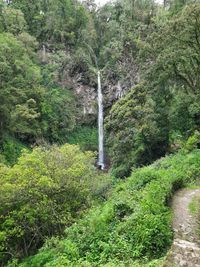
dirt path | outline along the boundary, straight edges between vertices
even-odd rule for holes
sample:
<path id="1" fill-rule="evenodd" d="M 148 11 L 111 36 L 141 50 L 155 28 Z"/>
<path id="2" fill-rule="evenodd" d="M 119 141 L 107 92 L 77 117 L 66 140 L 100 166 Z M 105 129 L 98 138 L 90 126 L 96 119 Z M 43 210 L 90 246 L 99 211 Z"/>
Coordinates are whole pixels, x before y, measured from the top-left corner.
<path id="1" fill-rule="evenodd" d="M 192 200 L 196 196 L 200 197 L 200 189 L 184 189 L 177 192 L 175 196 L 173 201 L 172 206 L 174 212 L 173 221 L 174 237 L 174 241 L 171 249 L 167 257 L 166 263 L 165 263 L 164 267 L 200 267 L 200 241 L 197 233 L 198 227 L 197 220 L 198 219 L 191 215 L 188 207 Z"/>

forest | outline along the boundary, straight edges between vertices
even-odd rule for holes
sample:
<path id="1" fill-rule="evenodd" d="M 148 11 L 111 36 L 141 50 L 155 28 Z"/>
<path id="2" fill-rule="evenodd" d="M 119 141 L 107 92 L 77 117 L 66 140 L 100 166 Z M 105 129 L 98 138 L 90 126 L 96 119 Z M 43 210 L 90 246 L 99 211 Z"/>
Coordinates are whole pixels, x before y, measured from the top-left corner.
<path id="1" fill-rule="evenodd" d="M 0 267 L 175 267 L 196 267 L 200 266 L 200 104 L 200 0 L 115 0 L 99 6 L 94 0 L 0 0 Z M 191 222 L 189 234 L 184 232 L 180 234 L 176 227 L 176 208 L 172 201 L 187 195 L 189 204 L 185 207 L 181 206 L 183 220 L 192 217 L 197 223 Z M 103 165 L 99 164 L 100 148 L 104 149 Z M 183 242 L 187 248 L 182 251 L 175 242 Z M 188 252 L 191 245 L 194 253 Z M 99 123 L 101 113 L 103 121 Z"/>

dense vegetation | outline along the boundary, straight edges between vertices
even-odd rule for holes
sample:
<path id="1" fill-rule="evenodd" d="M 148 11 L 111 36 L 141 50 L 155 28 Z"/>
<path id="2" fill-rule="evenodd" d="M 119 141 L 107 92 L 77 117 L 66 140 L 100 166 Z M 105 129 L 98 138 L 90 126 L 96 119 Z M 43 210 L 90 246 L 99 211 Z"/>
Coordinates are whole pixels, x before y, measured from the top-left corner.
<path id="1" fill-rule="evenodd" d="M 93 0 L 38 0 L 32 1 L 22 0 L 0 1 L 0 256 L 1 266 L 47 266 L 140 266 L 151 260 L 150 266 L 158 266 L 172 241 L 171 218 L 169 202 L 174 192 L 187 184 L 198 181 L 200 170 L 199 134 L 200 126 L 200 2 L 196 0 L 165 0 L 162 5 L 153 0 L 116 0 L 98 8 Z M 97 69 L 101 70 L 102 86 L 104 97 L 105 131 L 107 165 L 112 168 L 108 174 L 99 172 L 95 167 L 97 144 L 97 107 L 96 103 Z M 126 178 L 122 182 L 119 178 Z"/>
<path id="2" fill-rule="evenodd" d="M 76 0 L 46 1 L 39 0 L 32 2 L 14 0 L 5 2 L 1 0 L 0 18 L 1 46 L 0 50 L 1 64 L 1 102 L 0 113 L 1 117 L 0 134 L 1 151 L 4 155 L 4 140 L 15 139 L 23 144 L 29 146 L 46 142 L 55 143 L 73 142 L 77 144 L 76 136 L 82 137 L 82 148 L 96 149 L 95 133 L 96 119 L 85 116 L 81 110 L 81 100 L 77 98 L 72 82 L 77 79 L 81 84 L 96 87 L 97 82 L 95 73 L 97 65 L 101 69 L 104 89 L 119 81 L 122 87 L 122 92 L 117 97 L 123 97 L 124 89 L 134 87 L 132 92 L 113 106 L 105 93 L 105 111 L 107 115 L 107 141 L 108 152 L 115 175 L 122 177 L 129 175 L 132 166 L 139 166 L 149 163 L 170 151 L 170 147 L 176 143 L 178 139 L 186 140 L 194 131 L 199 129 L 199 63 L 200 59 L 199 46 L 199 1 L 179 0 L 164 1 L 165 7 L 158 6 L 153 0 L 135 1 L 117 1 L 97 9 L 94 1 L 89 0 L 82 3 Z M 94 136 L 89 140 L 83 137 L 82 126 L 89 137 Z M 124 155 L 121 159 L 120 150 L 124 150 Z M 136 111 L 134 105 L 138 106 Z"/>
<path id="3" fill-rule="evenodd" d="M 54 238 L 47 241 L 45 245 L 36 256 L 28 258 L 23 264 L 19 265 L 25 267 L 34 266 L 134 266 L 134 259 L 145 257 L 149 259 L 159 259 L 163 254 L 171 243 L 172 237 L 172 233 L 170 225 L 171 221 L 171 214 L 168 205 L 174 191 L 184 186 L 189 183 L 194 183 L 198 178 L 200 174 L 200 150 L 187 154 L 184 150 L 174 156 L 170 156 L 155 162 L 154 164 L 134 171 L 130 177 L 125 181 L 118 184 L 106 203 L 96 207 L 89 212 L 82 220 L 65 230 L 65 236 L 62 241 Z M 159 262 L 155 261 L 155 266 Z"/>
<path id="4" fill-rule="evenodd" d="M 1 166 L 0 171 L 0 245 L 1 251 L 0 260 L 4 262 L 11 257 L 20 258 L 34 252 L 44 241 L 48 237 L 61 234 L 66 226 L 71 224 L 98 198 L 105 197 L 105 193 L 110 184 L 110 179 L 106 175 L 98 174 L 94 165 L 94 156 L 92 152 L 81 152 L 78 146 L 72 145 L 65 145 L 61 147 L 54 146 L 45 148 L 35 148 L 32 153 L 25 151 L 17 163 L 13 167 Z"/>
<path id="5" fill-rule="evenodd" d="M 44 141 L 53 143 L 57 142 L 61 143 L 66 142 L 70 132 L 74 130 L 77 119 L 77 111 L 74 93 L 69 87 L 61 85 L 57 79 L 58 72 L 62 66 L 59 60 L 62 55 L 57 59 L 57 55 L 52 56 L 50 64 L 44 64 L 42 59 L 38 57 L 37 53 L 41 46 L 44 40 L 51 42 L 48 37 L 52 37 L 52 45 L 58 44 L 59 40 L 64 44 L 66 40 L 70 39 L 73 45 L 78 38 L 74 36 L 75 32 L 84 22 L 80 19 L 87 15 L 81 16 L 83 7 L 76 9 L 71 1 L 66 1 L 66 6 L 59 1 L 52 1 L 52 5 L 48 5 L 48 12 L 47 19 L 53 11 L 56 17 L 53 17 L 57 23 L 48 21 L 44 22 L 43 14 L 38 15 L 38 9 L 43 1 L 37 1 L 33 3 L 26 3 L 26 1 L 12 1 L 12 4 L 7 6 L 2 0 L 0 7 L 0 73 L 0 102 L 0 115 L 1 119 L 0 128 L 0 147 L 7 160 L 13 162 L 13 159 L 8 158 L 7 152 L 4 148 L 4 144 L 10 139 L 17 139 L 15 145 L 18 141 L 26 145 L 32 145 L 40 143 Z M 73 18 L 74 22 L 67 20 L 57 12 L 63 5 L 68 13 L 64 15 Z M 69 25 L 64 25 L 64 21 L 72 24 L 72 29 L 61 38 L 62 34 L 60 24 L 69 31 Z M 74 13 L 76 10 L 80 21 L 74 20 Z M 40 32 L 36 32 L 35 29 L 45 31 L 45 36 Z M 46 9 L 41 6 L 41 11 Z M 70 12 L 69 5 L 73 9 Z M 74 37 L 74 43 L 70 38 Z M 57 21 L 60 17 L 62 21 Z M 47 25 L 51 28 L 46 29 Z"/>
<path id="6" fill-rule="evenodd" d="M 138 61 L 142 69 L 142 81 L 139 86 L 135 87 L 126 97 L 122 99 L 113 106 L 107 119 L 108 143 L 115 173 L 119 176 L 123 177 L 130 173 L 131 165 L 139 166 L 152 161 L 157 157 L 163 155 L 170 150 L 170 146 L 175 144 L 178 139 L 186 140 L 194 131 L 199 129 L 199 90 L 200 46 L 199 40 L 200 38 L 199 25 L 200 4 L 189 5 L 182 9 L 175 15 L 163 10 L 152 21 L 148 28 L 142 29 L 140 35 L 134 42 L 138 49 Z M 147 37 L 140 37 L 147 33 Z M 120 151 L 124 152 L 122 155 Z"/>

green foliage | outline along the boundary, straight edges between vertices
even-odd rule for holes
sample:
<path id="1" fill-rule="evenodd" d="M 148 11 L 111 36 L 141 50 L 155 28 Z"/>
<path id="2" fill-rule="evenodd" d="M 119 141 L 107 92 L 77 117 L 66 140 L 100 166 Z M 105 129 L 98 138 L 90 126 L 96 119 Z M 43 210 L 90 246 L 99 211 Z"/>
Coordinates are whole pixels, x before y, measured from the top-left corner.
<path id="1" fill-rule="evenodd" d="M 75 110 L 75 101 L 74 96 L 72 92 L 66 88 L 61 88 L 57 87 L 59 88 L 50 89 L 45 92 L 44 97 L 42 104 L 42 113 L 43 133 L 43 137 L 47 140 L 51 142 L 59 142 L 61 143 L 67 140 L 67 137 L 72 130 L 73 130 L 76 123 Z"/>
<path id="2" fill-rule="evenodd" d="M 199 45 L 197 40 L 199 35 L 197 30 L 199 27 L 199 22 L 197 18 L 199 17 L 199 11 L 200 7 L 199 4 L 193 4 L 185 7 L 182 12 L 175 17 L 168 21 L 164 27 L 158 29 L 158 32 L 154 32 L 148 41 L 150 42 L 154 40 L 156 44 L 151 51 L 156 58 L 156 63 L 150 73 L 154 74 L 155 84 L 161 84 L 161 81 L 165 86 L 170 84 L 174 85 L 175 89 L 179 89 L 181 91 L 189 93 L 190 92 L 195 94 L 198 92 L 199 82 L 199 78 L 198 71 L 199 65 L 198 60 L 200 55 L 198 49 Z M 198 36 L 193 35 L 194 32 L 196 32 Z M 170 46 L 166 45 L 170 42 Z"/>
<path id="3" fill-rule="evenodd" d="M 66 88 L 61 89 L 60 87 L 52 88 L 45 88 L 41 86 L 42 77 L 40 68 L 35 62 L 35 55 L 34 51 L 37 44 L 34 38 L 33 38 L 26 33 L 20 34 L 17 39 L 9 33 L 0 34 L 1 47 L 0 48 L 0 57 L 1 61 L 0 66 L 1 70 L 0 75 L 1 80 L 0 85 L 0 113 L 1 119 L 0 132 L 1 140 L 4 133 L 7 132 L 12 136 L 14 136 L 28 143 L 32 143 L 43 137 L 50 142 L 62 142 L 67 139 L 67 134 L 74 128 L 76 120 L 75 115 L 75 102 L 73 94 Z"/>
<path id="4" fill-rule="evenodd" d="M 137 48 L 130 50 L 136 52 L 137 61 L 142 70 L 142 75 L 143 83 L 134 87 L 126 96 L 118 101 L 112 108 L 106 120 L 106 126 L 109 151 L 113 167 L 114 174 L 121 177 L 129 175 L 132 167 L 146 164 L 152 161 L 179 146 L 174 137 L 180 135 L 183 141 L 187 139 L 200 127 L 199 114 L 199 88 L 200 84 L 199 77 L 200 58 L 199 47 L 199 21 L 200 7 L 199 3 L 186 5 L 176 15 L 172 15 L 171 11 L 163 13 L 161 19 L 154 17 L 149 28 L 141 27 L 131 39 Z"/>
<path id="5" fill-rule="evenodd" d="M 183 9 L 185 5 L 196 2 L 198 2 L 198 0 L 169 0 L 170 6 L 170 12 L 172 15 L 177 13 L 178 12 L 182 9 Z"/>
<path id="6" fill-rule="evenodd" d="M 47 149 L 37 148 L 30 155 L 27 151 L 11 169 L 3 164 L 7 161 L 12 165 L 20 153 L 22 147 L 16 139 L 32 145 L 44 139 L 51 143 L 55 142 L 62 143 L 67 140 L 73 144 L 80 143 L 82 150 L 97 150 L 97 136 L 95 127 L 76 127 L 76 122 L 80 120 L 79 104 L 80 100 L 75 98 L 70 88 L 77 85 L 96 87 L 96 63 L 102 71 L 103 89 L 113 87 L 118 83 L 122 90 L 109 101 L 105 98 L 107 143 L 114 174 L 119 177 L 129 176 L 132 168 L 133 173 L 128 180 L 119 184 L 106 204 L 94 208 L 78 223 L 66 229 L 66 238 L 61 241 L 57 238 L 50 239 L 36 256 L 27 259 L 23 266 L 137 266 L 135 259 L 140 257 L 155 258 L 163 254 L 172 237 L 170 226 L 170 213 L 167 205 L 174 191 L 199 176 L 199 151 L 184 155 L 199 146 L 200 110 L 200 77 L 199 73 L 200 65 L 199 24 L 200 8 L 199 1 L 172 0 L 164 3 L 170 3 L 169 10 L 160 8 L 151 0 L 119 0 L 112 4 L 110 3 L 99 9 L 95 8 L 94 1 L 85 1 L 83 5 L 75 0 L 38 0 L 34 1 L 14 0 L 8 5 L 0 0 L 0 141 L 1 151 L 0 163 L 1 191 L 0 197 L 3 204 L 0 209 L 1 231 L 0 237 L 4 263 L 9 259 L 11 253 L 17 258 L 30 254 L 40 247 L 47 237 L 60 234 L 65 226 L 71 225 L 91 203 L 93 196 L 107 198 L 108 182 L 91 167 L 94 162 L 88 153 L 83 153 L 74 146 L 55 147 Z M 151 166 L 137 170 L 136 167 L 147 164 L 163 155 L 168 151 L 177 151 L 182 146 L 183 150 L 176 156 L 171 156 L 164 160 L 158 161 Z M 36 52 L 44 45 L 46 49 L 45 60 L 39 61 Z M 126 96 L 122 97 L 126 88 L 133 88 Z M 117 98 L 122 98 L 109 110 L 110 106 Z M 158 264 L 153 261 L 149 266 Z"/>
<path id="7" fill-rule="evenodd" d="M 161 116 L 163 118 L 167 121 L 167 127 L 169 132 L 174 131 L 180 133 L 184 138 L 188 138 L 194 131 L 199 129 L 199 88 L 200 84 L 199 77 L 199 60 L 200 58 L 198 38 L 199 40 L 199 13 L 200 7 L 199 3 L 187 5 L 175 16 L 165 16 L 165 20 L 163 24 L 157 23 L 151 34 L 146 38 L 145 42 L 138 42 L 140 49 L 140 59 L 143 63 L 144 77 L 148 84 L 149 92 L 153 91 L 152 97 L 155 102 Z M 153 62 L 153 64 L 149 64 L 149 62 Z M 159 127 L 163 127 L 162 123 Z M 143 61 L 147 60 L 145 64 Z"/>
<path id="8" fill-rule="evenodd" d="M 166 250 L 170 245 L 172 240 L 171 219 L 170 211 L 168 204 L 175 190 L 176 190 L 190 182 L 195 181 L 200 176 L 200 151 L 196 150 L 189 154 L 186 154 L 182 151 L 174 156 L 170 156 L 156 162 L 150 166 L 135 170 L 128 179 L 119 183 L 114 190 L 107 202 L 102 205 L 93 208 L 85 217 L 75 224 L 65 230 L 65 237 L 61 240 L 53 239 L 47 241 L 45 245 L 35 256 L 28 258 L 19 266 L 23 267 L 40 266 L 59 266 L 55 264 L 71 266 L 143 266 L 142 262 L 135 262 L 136 258 L 153 259 L 157 259 L 164 254 Z M 156 260 L 144 266 L 159 266 L 159 261 Z"/>
<path id="9" fill-rule="evenodd" d="M 40 78 L 40 69 L 34 64 L 22 42 L 16 39 L 13 35 L 4 33 L 0 35 L 0 40 L 1 44 L 0 49 L 0 70 L 1 68 L 0 77 L 1 80 L 0 85 L 0 103 L 1 101 L 0 110 L 1 121 L 0 130 L 1 135 L 3 131 L 7 130 L 20 136 L 24 139 L 27 135 L 32 136 L 37 136 L 40 131 L 37 118 L 41 115 L 38 107 L 43 91 L 39 84 Z"/>
<path id="10" fill-rule="evenodd" d="M 28 3 L 24 0 L 15 0 L 11 2 L 13 7 L 21 9 L 24 14 L 26 20 L 28 25 L 29 30 L 31 34 L 37 37 L 37 39 L 43 42 L 50 42 L 59 48 L 62 48 L 69 45 L 75 45 L 78 39 L 80 30 L 85 27 L 87 20 L 87 13 L 83 6 L 76 1 L 68 0 L 58 1 L 60 0 L 51 0 L 47 2 L 42 0 L 30 1 Z"/>
<path id="11" fill-rule="evenodd" d="M 126 176 L 130 174 L 131 167 L 145 164 L 152 161 L 160 156 L 164 153 L 163 147 L 167 146 L 167 138 L 158 127 L 157 116 L 154 105 L 154 101 L 150 97 L 144 85 L 138 85 L 133 89 L 123 98 L 113 106 L 106 120 L 106 128 L 108 139 L 108 144 L 115 175 L 121 177 Z"/>
<path id="12" fill-rule="evenodd" d="M 94 166 L 93 152 L 81 152 L 78 146 L 72 145 L 65 145 L 60 148 L 56 146 L 45 148 L 35 148 L 32 153 L 24 151 L 23 155 L 19 159 L 17 164 L 11 167 L 0 166 L 0 200 L 1 204 L 0 211 L 0 241 L 1 255 L 0 253 L 1 262 L 5 262 L 12 256 L 18 258 L 29 255 L 42 245 L 46 238 L 62 234 L 64 227 L 71 224 L 91 205 L 94 198 L 104 196 L 106 191 L 109 187 L 110 181 L 106 175 L 98 174 Z M 72 248 L 69 253 L 75 253 Z M 71 247 L 69 242 L 68 247 Z"/>
<path id="13" fill-rule="evenodd" d="M 68 138 L 68 143 L 73 144 L 79 144 L 79 145 L 83 151 L 84 150 L 97 151 L 98 142 L 98 138 L 97 129 L 93 127 L 85 126 L 80 126 L 71 133 Z"/>
<path id="14" fill-rule="evenodd" d="M 193 197 L 192 201 L 190 202 L 188 207 L 191 213 L 191 214 L 196 215 L 200 214 L 199 213 L 199 203 L 200 199 L 197 197 Z"/>
<path id="15" fill-rule="evenodd" d="M 6 164 L 6 160 L 4 155 L 0 154 L 0 166 L 2 164 Z"/>
<path id="16" fill-rule="evenodd" d="M 69 35 L 74 35 L 73 31 L 83 23 L 87 16 L 82 6 L 75 7 L 72 2 L 67 0 L 63 3 L 53 1 L 47 5 L 42 1 L 36 1 L 27 4 L 23 1 L 13 1 L 8 5 L 2 1 L 0 11 L 0 40 L 1 44 L 0 51 L 0 115 L 1 119 L 0 130 L 0 145 L 2 150 L 3 135 L 8 134 L 28 144 L 32 144 L 44 138 L 50 142 L 58 142 L 62 143 L 66 141 L 68 134 L 74 129 L 76 122 L 75 100 L 73 93 L 64 86 L 60 86 L 55 78 L 57 75 L 58 67 L 54 62 L 54 70 L 45 67 L 41 68 L 38 63 L 36 52 L 38 48 L 38 44 L 35 38 L 29 35 L 26 31 L 29 30 L 29 33 L 34 33 L 38 40 L 54 36 L 56 31 L 60 31 L 58 39 L 64 38 L 61 42 L 65 43 L 65 35 L 69 29 Z M 65 9 L 60 21 L 58 20 L 63 8 Z M 37 28 L 38 34 L 34 31 L 36 25 L 41 25 Z M 46 11 L 44 20 L 44 15 L 41 11 Z M 35 22 L 35 24 L 30 25 L 31 22 Z M 61 25 L 64 28 L 62 33 Z M 69 21 L 65 18 L 69 16 Z M 45 36 L 42 36 L 43 32 L 45 32 Z M 50 15 L 54 12 L 55 16 Z M 80 16 L 80 19 L 74 15 Z M 60 67 L 63 63 L 62 61 Z"/>
<path id="17" fill-rule="evenodd" d="M 16 163 L 17 161 L 17 160 L 21 154 L 23 149 L 27 148 L 26 147 L 25 145 L 21 143 L 17 140 L 11 137 L 7 136 L 5 138 L 4 136 L 2 147 L 2 156 L 4 156 L 5 162 L 12 165 Z"/>
<path id="18" fill-rule="evenodd" d="M 190 137 L 188 139 L 184 147 L 186 150 L 187 151 L 189 152 L 198 147 L 198 146 L 200 142 L 200 133 L 198 131 L 194 131 L 196 132 Z"/>
<path id="19" fill-rule="evenodd" d="M 198 230 L 196 234 L 198 234 L 199 238 L 200 236 L 200 222 L 199 224 L 200 212 L 199 206 L 200 202 L 200 197 L 196 196 L 197 197 L 193 197 L 192 201 L 189 203 L 188 207 L 191 214 L 192 215 L 193 215 L 198 223 Z"/>
<path id="20" fill-rule="evenodd" d="M 26 22 L 24 18 L 24 14 L 20 11 L 22 10 L 13 9 L 8 7 L 6 7 L 2 9 L 0 13 L 0 29 L 5 32 L 9 32 L 13 34 L 14 35 L 18 35 L 25 31 L 26 31 Z"/>

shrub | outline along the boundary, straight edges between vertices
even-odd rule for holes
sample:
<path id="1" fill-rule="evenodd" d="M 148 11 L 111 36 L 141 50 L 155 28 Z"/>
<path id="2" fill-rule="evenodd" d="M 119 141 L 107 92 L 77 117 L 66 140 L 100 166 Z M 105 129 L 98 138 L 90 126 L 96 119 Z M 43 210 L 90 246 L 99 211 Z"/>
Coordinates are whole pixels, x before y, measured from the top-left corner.
<path id="1" fill-rule="evenodd" d="M 23 149 L 27 148 L 26 146 L 17 140 L 11 137 L 7 136 L 4 139 L 2 147 L 3 147 L 3 155 L 7 163 L 12 165 L 16 163 L 17 161 L 17 160 L 21 154 Z"/>
<path id="2" fill-rule="evenodd" d="M 37 248 L 41 246 L 45 239 L 50 236 L 62 234 L 64 227 L 73 223 L 77 217 L 80 217 L 84 210 L 90 206 L 94 197 L 100 194 L 102 187 L 107 188 L 110 181 L 106 175 L 98 173 L 94 166 L 94 158 L 92 152 L 81 152 L 78 146 L 67 144 L 61 147 L 54 146 L 47 148 L 35 148 L 32 153 L 24 152 L 17 164 L 10 168 L 1 166 L 0 169 L 0 200 L 1 204 L 0 211 L 0 247 L 3 253 L 0 256 L 2 261 L 6 261 L 12 255 L 17 258 L 33 253 Z"/>
<path id="3" fill-rule="evenodd" d="M 200 151 L 196 150 L 189 154 L 181 151 L 176 155 L 167 157 L 158 161 L 151 165 L 140 169 L 134 170 L 130 178 L 124 181 L 120 181 L 114 190 L 113 193 L 106 203 L 93 208 L 89 212 L 86 216 L 77 223 L 66 229 L 64 239 L 59 241 L 56 245 L 51 241 L 36 256 L 28 258 L 24 263 L 19 266 L 23 267 L 48 266 L 53 266 L 64 259 L 69 261 L 68 266 L 143 266 L 140 262 L 135 262 L 136 259 L 141 258 L 148 260 L 157 259 L 163 255 L 171 244 L 173 236 L 171 226 L 171 215 L 168 203 L 174 191 L 188 183 L 194 181 L 199 177 L 200 167 Z M 144 266 L 159 266 L 159 260 L 156 260 Z M 73 249 L 66 249 L 65 242 Z M 40 258 L 40 264 L 36 264 Z"/>
<path id="4" fill-rule="evenodd" d="M 0 154 L 0 164 L 6 164 L 6 160 L 4 155 Z"/>
<path id="5" fill-rule="evenodd" d="M 81 148 L 83 150 L 87 150 L 96 151 L 98 146 L 97 135 L 98 137 L 97 130 L 95 127 L 83 126 L 82 127 L 78 127 L 75 131 L 70 134 L 68 138 L 68 142 L 71 144 L 78 144 Z"/>
<path id="6" fill-rule="evenodd" d="M 155 105 L 154 101 L 148 93 L 148 87 L 144 84 L 139 84 L 132 89 L 128 94 L 113 105 L 105 121 L 105 126 L 107 137 L 107 145 L 112 164 L 113 172 L 114 175 L 121 178 L 129 176 L 131 173 L 131 168 L 146 165 L 152 162 L 165 154 L 168 146 L 168 129 L 160 129 L 158 119 L 160 115 L 156 114 Z"/>
<path id="7" fill-rule="evenodd" d="M 200 142 L 200 133 L 198 131 L 194 131 L 196 132 L 191 136 L 189 137 L 186 143 L 184 148 L 189 152 L 195 149 L 196 147 L 197 149 L 197 147 Z"/>

